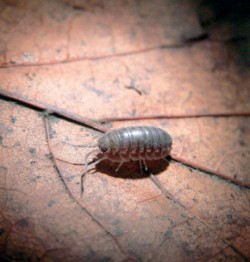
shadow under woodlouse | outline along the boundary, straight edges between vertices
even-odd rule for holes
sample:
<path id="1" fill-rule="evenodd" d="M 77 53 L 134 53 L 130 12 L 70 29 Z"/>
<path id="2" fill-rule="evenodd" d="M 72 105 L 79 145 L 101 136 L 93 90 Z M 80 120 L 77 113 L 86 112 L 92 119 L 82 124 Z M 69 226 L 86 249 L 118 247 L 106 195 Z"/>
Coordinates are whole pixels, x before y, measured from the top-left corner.
<path id="1" fill-rule="evenodd" d="M 97 171 L 113 177 L 128 179 L 142 179 L 146 178 L 150 176 L 150 174 L 157 175 L 164 171 L 168 168 L 169 165 L 170 164 L 162 159 L 158 160 L 147 161 L 147 164 L 148 170 L 143 169 L 143 172 L 141 172 L 139 163 L 140 162 L 136 161 L 125 162 L 116 173 L 116 170 L 119 164 L 118 162 L 111 162 L 111 161 L 107 159 L 95 165 L 91 166 L 91 167 L 88 171 L 87 177 L 91 175 L 93 169 Z"/>

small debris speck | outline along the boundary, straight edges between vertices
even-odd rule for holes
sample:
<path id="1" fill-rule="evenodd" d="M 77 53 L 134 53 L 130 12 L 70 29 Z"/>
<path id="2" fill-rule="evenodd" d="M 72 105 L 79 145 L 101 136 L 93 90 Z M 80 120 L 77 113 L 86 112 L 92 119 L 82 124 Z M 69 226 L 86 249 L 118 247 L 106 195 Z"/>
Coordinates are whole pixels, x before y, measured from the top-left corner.
<path id="1" fill-rule="evenodd" d="M 29 147 L 29 152 L 33 155 L 37 154 L 36 153 L 36 149 L 32 147 L 30 149 Z"/>
<path id="2" fill-rule="evenodd" d="M 11 116 L 11 122 L 14 123 L 16 122 L 16 117 L 15 116 Z"/>
<path id="3" fill-rule="evenodd" d="M 52 207 L 55 203 L 55 201 L 54 200 L 50 200 L 48 204 L 49 207 Z"/>

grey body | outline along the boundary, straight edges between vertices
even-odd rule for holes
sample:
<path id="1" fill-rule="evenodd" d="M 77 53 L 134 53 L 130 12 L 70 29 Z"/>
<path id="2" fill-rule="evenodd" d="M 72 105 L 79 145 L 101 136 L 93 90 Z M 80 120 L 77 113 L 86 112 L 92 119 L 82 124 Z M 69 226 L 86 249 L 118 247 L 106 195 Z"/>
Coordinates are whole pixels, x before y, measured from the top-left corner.
<path id="1" fill-rule="evenodd" d="M 119 162 L 124 162 L 132 160 L 153 160 L 160 159 L 164 158 L 169 155 L 171 149 L 172 143 L 172 138 L 168 133 L 161 129 L 156 127 L 150 126 L 136 126 L 134 127 L 129 127 L 117 129 L 106 133 L 98 140 L 98 145 L 101 152 L 102 152 L 106 159 Z"/>
<path id="2" fill-rule="evenodd" d="M 117 129 L 112 131 L 108 132 L 98 139 L 98 148 L 88 153 L 85 157 L 85 170 L 81 178 L 81 186 L 82 184 L 81 192 L 85 191 L 84 190 L 84 179 L 86 176 L 88 168 L 88 164 L 87 160 L 90 155 L 94 152 L 98 151 L 102 153 L 101 157 L 96 160 L 92 164 L 98 163 L 105 159 L 112 160 L 110 161 L 121 162 L 116 170 L 117 171 L 123 162 L 131 161 L 139 161 L 142 171 L 142 161 L 146 169 L 146 160 L 153 160 L 162 159 L 168 156 L 170 152 L 172 144 L 172 138 L 168 133 L 161 129 L 156 127 L 150 126 L 136 126 L 134 127 L 129 127 Z"/>

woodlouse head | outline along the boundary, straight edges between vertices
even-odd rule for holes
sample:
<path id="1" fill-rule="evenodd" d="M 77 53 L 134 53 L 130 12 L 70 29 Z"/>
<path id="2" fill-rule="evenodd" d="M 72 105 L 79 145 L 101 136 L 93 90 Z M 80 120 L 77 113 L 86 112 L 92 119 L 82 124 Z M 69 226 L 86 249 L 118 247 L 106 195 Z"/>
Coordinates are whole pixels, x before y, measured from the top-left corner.
<path id="1" fill-rule="evenodd" d="M 107 138 L 107 136 L 103 135 L 105 136 L 100 137 L 98 141 L 98 146 L 99 148 L 102 153 L 106 153 L 109 149 L 109 142 Z"/>

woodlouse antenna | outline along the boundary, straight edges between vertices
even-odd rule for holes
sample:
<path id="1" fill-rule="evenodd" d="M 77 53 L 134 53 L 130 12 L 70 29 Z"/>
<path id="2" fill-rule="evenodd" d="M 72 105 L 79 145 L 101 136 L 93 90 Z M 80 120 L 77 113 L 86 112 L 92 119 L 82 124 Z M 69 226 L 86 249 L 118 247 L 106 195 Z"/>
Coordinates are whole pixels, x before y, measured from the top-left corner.
<path id="1" fill-rule="evenodd" d="M 99 145 L 95 144 L 82 144 L 80 145 L 74 144 L 67 142 L 63 141 L 65 142 L 62 143 L 70 145 L 74 147 L 96 147 Z"/>

